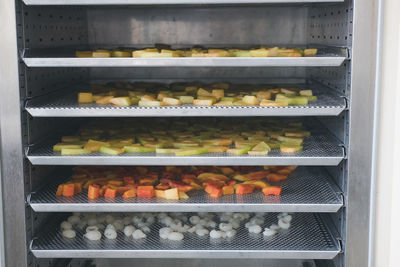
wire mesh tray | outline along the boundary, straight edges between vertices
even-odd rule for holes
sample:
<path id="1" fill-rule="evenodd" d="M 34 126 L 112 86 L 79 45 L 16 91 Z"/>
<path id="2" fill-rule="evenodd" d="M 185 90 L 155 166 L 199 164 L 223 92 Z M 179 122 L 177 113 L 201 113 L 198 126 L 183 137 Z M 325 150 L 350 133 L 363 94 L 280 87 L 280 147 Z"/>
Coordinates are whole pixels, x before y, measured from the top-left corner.
<path id="1" fill-rule="evenodd" d="M 43 97 L 30 100 L 26 106 L 26 110 L 34 117 L 134 117 L 141 117 L 154 116 L 158 117 L 173 116 L 183 117 L 184 116 L 338 116 L 346 107 L 346 100 L 342 97 L 330 93 L 327 89 L 315 88 L 315 86 L 311 86 L 318 100 L 307 105 L 303 106 L 271 107 L 249 106 L 237 106 L 217 107 L 219 106 L 206 107 L 190 105 L 154 107 L 140 107 L 136 105 L 127 107 L 118 107 L 113 105 L 81 104 L 77 103 L 77 90 L 86 91 L 89 85 L 81 85 L 69 91 L 75 92 L 66 95 L 54 96 L 49 98 Z M 310 87 L 308 84 L 302 87 Z"/>
<path id="2" fill-rule="evenodd" d="M 253 166 L 264 165 L 312 165 L 317 166 L 324 165 L 326 166 L 331 165 L 335 166 L 339 164 L 344 157 L 344 148 L 340 145 L 338 140 L 329 134 L 317 134 L 317 133 L 305 139 L 303 144 L 304 150 L 293 154 L 283 154 L 277 149 L 271 150 L 267 156 L 233 155 L 225 153 L 210 153 L 193 156 L 176 156 L 172 154 L 140 153 L 126 153 L 116 156 L 107 155 L 97 152 L 87 155 L 65 156 L 61 156 L 60 152 L 54 152 L 52 147 L 54 143 L 48 143 L 29 148 L 27 152 L 27 157 L 32 164 L 37 165 L 159 165 L 181 165 L 249 165 Z"/>
<path id="3" fill-rule="evenodd" d="M 107 212 L 194 212 L 202 211 L 215 212 L 229 211 L 234 212 L 337 212 L 343 204 L 343 200 L 338 189 L 331 179 L 328 173 L 321 168 L 303 167 L 299 167 L 291 174 L 286 182 L 279 184 L 282 185 L 282 192 L 281 196 L 266 196 L 261 192 L 245 195 L 233 195 L 216 198 L 211 197 L 203 191 L 195 191 L 187 193 L 190 198 L 186 200 L 166 200 L 158 198 L 137 198 L 125 199 L 120 196 L 114 199 L 106 198 L 101 198 L 94 200 L 88 200 L 86 192 L 72 197 L 57 197 L 55 194 L 58 185 L 64 181 L 60 179 L 53 183 L 36 192 L 31 193 L 28 197 L 28 202 L 34 211 L 39 212 L 98 212 L 102 211 Z"/>
<path id="4" fill-rule="evenodd" d="M 317 56 L 313 57 L 226 57 L 204 58 L 179 57 L 163 58 L 135 58 L 131 57 L 121 58 L 112 57 L 108 58 L 80 58 L 74 57 L 75 50 L 67 49 L 39 49 L 25 50 L 21 56 L 26 66 L 31 67 L 316 67 L 339 66 L 348 58 L 348 52 L 346 48 L 336 47 L 324 47 L 319 49 Z"/>
<path id="5" fill-rule="evenodd" d="M 130 237 L 126 237 L 120 231 L 116 240 L 108 240 L 103 237 L 98 241 L 89 241 L 83 238 L 82 230 L 77 231 L 77 236 L 73 239 L 67 239 L 62 236 L 59 230 L 59 220 L 55 220 L 51 223 L 47 224 L 44 232 L 32 241 L 30 248 L 33 254 L 39 258 L 54 258 L 59 257 L 82 258 L 275 258 L 310 259 L 333 259 L 340 251 L 339 242 L 326 225 L 320 215 L 311 213 L 296 213 L 293 217 L 291 229 L 281 230 L 275 236 L 265 237 L 261 234 L 250 234 L 242 224 L 234 238 L 214 240 L 207 237 L 199 237 L 195 234 L 185 233 L 185 238 L 181 241 L 172 241 L 164 240 L 159 237 L 158 231 L 162 226 L 158 224 L 153 225 L 146 239 L 134 240 Z M 276 222 L 276 214 L 268 213 L 266 217 L 264 228 Z"/>

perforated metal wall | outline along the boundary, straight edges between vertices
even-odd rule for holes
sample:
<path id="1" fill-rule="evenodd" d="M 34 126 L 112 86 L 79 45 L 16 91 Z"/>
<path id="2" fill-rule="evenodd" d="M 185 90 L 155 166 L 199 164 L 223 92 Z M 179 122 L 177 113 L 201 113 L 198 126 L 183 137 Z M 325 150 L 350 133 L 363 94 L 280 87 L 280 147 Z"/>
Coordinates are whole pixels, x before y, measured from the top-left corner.
<path id="1" fill-rule="evenodd" d="M 86 45 L 88 40 L 87 35 L 87 24 L 85 7 L 77 7 L 65 6 L 61 8 L 48 6 L 44 7 L 32 6 L 23 6 L 21 15 L 23 27 L 23 40 L 24 48 L 40 48 L 66 46 L 77 45 Z"/>

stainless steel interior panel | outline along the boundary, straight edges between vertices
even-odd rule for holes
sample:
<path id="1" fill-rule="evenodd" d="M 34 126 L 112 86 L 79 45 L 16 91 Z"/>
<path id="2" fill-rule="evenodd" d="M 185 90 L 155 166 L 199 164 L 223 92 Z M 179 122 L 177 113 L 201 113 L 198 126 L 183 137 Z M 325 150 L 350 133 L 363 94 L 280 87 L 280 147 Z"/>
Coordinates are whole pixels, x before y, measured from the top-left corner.
<path id="1" fill-rule="evenodd" d="M 195 5 L 203 5 L 207 4 L 211 5 L 216 4 L 264 4 L 270 4 L 303 3 L 323 3 L 338 2 L 342 2 L 345 0 L 203 0 L 199 1 L 189 0 L 116 0 L 118 1 L 112 0 L 24 0 L 25 5 L 178 5 L 182 4 Z"/>
<path id="2" fill-rule="evenodd" d="M 0 157 L 1 163 L 1 171 L 3 218 L 5 250 L 4 255 L 5 266 L 19 266 L 23 267 L 27 266 L 28 253 L 27 250 L 27 237 L 25 217 L 25 195 L 22 132 L 20 102 L 20 81 L 17 40 L 23 38 L 19 33 L 17 36 L 17 16 L 21 15 L 20 10 L 18 10 L 15 1 L 0 1 L 0 31 L 5 42 L 2 42 L 2 46 L 0 50 L 0 89 L 2 93 L 0 108 L 0 127 L 1 153 Z"/>
<path id="3" fill-rule="evenodd" d="M 366 2 L 362 0 L 354 0 L 353 43 L 351 68 L 351 93 L 349 125 L 349 142 L 350 150 L 348 156 L 348 195 L 346 212 L 345 239 L 348 250 L 345 253 L 345 266 L 370 266 L 371 262 L 373 242 L 371 237 L 373 236 L 373 226 L 372 222 L 374 219 L 371 200 L 375 193 L 373 168 L 374 164 L 374 141 L 375 137 L 374 126 L 378 124 L 376 116 L 377 109 L 375 96 L 378 89 L 376 82 L 376 75 L 380 71 L 377 65 L 378 51 L 379 12 L 378 8 L 383 0 L 374 0 Z"/>
<path id="4" fill-rule="evenodd" d="M 59 231 L 60 219 L 47 224 L 46 231 L 40 234 L 32 241 L 30 249 L 37 258 L 58 257 L 68 257 L 72 258 L 81 257 L 106 258 L 266 258 L 297 259 L 332 259 L 342 250 L 337 239 L 337 234 L 328 229 L 320 215 L 311 213 L 295 213 L 290 230 L 281 231 L 271 238 L 265 238 L 261 235 L 249 234 L 242 224 L 236 236 L 231 239 L 214 241 L 206 237 L 199 237 L 194 234 L 187 234 L 185 239 L 181 241 L 170 241 L 160 239 L 158 231 L 163 226 L 156 224 L 151 227 L 152 231 L 148 235 L 146 239 L 134 240 L 120 232 L 116 240 L 107 240 L 103 237 L 100 241 L 89 241 L 84 239 L 82 231 L 76 228 L 77 236 L 73 239 L 66 240 Z M 276 221 L 276 214 L 270 213 L 265 216 L 265 228 Z"/>
<path id="5" fill-rule="evenodd" d="M 89 35 L 88 41 L 90 46 L 123 46 L 128 47 L 138 45 L 152 45 L 160 43 L 183 46 L 188 45 L 202 45 L 206 46 L 221 45 L 284 45 L 307 44 L 307 7 L 301 6 L 293 6 L 289 8 L 282 6 L 242 6 L 242 8 L 221 6 L 205 7 L 199 5 L 195 8 L 182 6 L 153 6 L 149 7 L 94 7 L 87 10 Z M 266 25 L 275 25 L 267 28 Z"/>
<path id="6" fill-rule="evenodd" d="M 34 211 L 39 212 L 137 212 L 223 212 L 337 212 L 343 204 L 342 194 L 328 173 L 320 168 L 311 168 L 299 167 L 295 172 L 290 175 L 288 180 L 278 184 L 282 186 L 282 196 L 266 196 L 261 192 L 241 196 L 239 195 L 224 196 L 219 198 L 214 198 L 209 196 L 203 191 L 188 192 L 190 199 L 177 201 L 154 198 L 147 199 L 143 198 L 124 199 L 120 196 L 114 199 L 108 199 L 102 198 L 95 200 L 89 200 L 86 193 L 70 197 L 57 197 L 55 193 L 59 184 L 65 181 L 65 179 L 58 179 L 52 175 L 53 182 L 36 192 L 32 192 L 28 198 L 28 202 Z"/>
<path id="7" fill-rule="evenodd" d="M 203 107 L 186 104 L 179 106 L 151 107 L 140 107 L 136 105 L 128 107 L 117 107 L 114 105 L 83 104 L 77 103 L 77 93 L 80 91 L 87 91 L 88 83 L 65 89 L 71 93 L 47 95 L 46 97 L 33 99 L 27 102 L 25 109 L 34 117 L 137 117 L 154 117 L 175 116 L 179 117 L 190 116 L 290 116 L 338 116 L 346 107 L 346 101 L 343 97 L 333 94 L 326 88 L 322 88 L 316 85 L 293 85 L 302 88 L 313 89 L 313 94 L 317 96 L 318 100 L 307 105 L 303 106 L 273 107 L 245 106 L 209 107 Z M 242 81 L 247 83 L 247 80 Z"/>
<path id="8" fill-rule="evenodd" d="M 186 68 L 170 67 L 166 68 L 158 67 L 152 68 L 90 68 L 90 76 L 92 80 L 111 80 L 115 81 L 122 80 L 141 80 L 139 79 L 157 80 L 157 82 L 169 82 L 158 80 L 161 79 L 165 79 L 171 81 L 178 79 L 184 79 L 181 81 L 194 80 L 199 80 L 205 82 L 209 81 L 212 79 L 220 81 L 229 80 L 233 82 L 235 79 L 246 80 L 246 83 L 255 81 L 253 79 L 269 79 L 264 82 L 275 83 L 283 83 L 288 82 L 289 79 L 296 80 L 290 83 L 304 83 L 307 77 L 306 68 L 300 67 L 287 67 L 283 68 L 277 67 L 276 68 L 272 67 L 243 67 L 239 68 L 235 67 L 213 68 L 202 67 L 190 68 Z M 240 81 L 236 80 L 239 84 Z"/>
<path id="9" fill-rule="evenodd" d="M 238 156 L 225 153 L 211 153 L 194 156 L 188 156 L 178 157 L 171 154 L 141 153 L 126 153 L 116 156 L 105 155 L 97 152 L 87 155 L 65 156 L 61 156 L 59 152 L 53 152 L 53 144 L 41 144 L 28 150 L 27 157 L 32 164 L 37 165 L 180 165 L 247 165 L 253 166 L 264 165 L 300 165 L 315 166 L 324 165 L 328 166 L 333 165 L 337 165 L 344 159 L 344 151 L 337 139 L 327 133 L 324 134 L 314 135 L 306 139 L 303 144 L 304 150 L 293 154 L 282 154 L 276 149 L 269 152 L 268 156 L 254 156 L 244 155 Z"/>

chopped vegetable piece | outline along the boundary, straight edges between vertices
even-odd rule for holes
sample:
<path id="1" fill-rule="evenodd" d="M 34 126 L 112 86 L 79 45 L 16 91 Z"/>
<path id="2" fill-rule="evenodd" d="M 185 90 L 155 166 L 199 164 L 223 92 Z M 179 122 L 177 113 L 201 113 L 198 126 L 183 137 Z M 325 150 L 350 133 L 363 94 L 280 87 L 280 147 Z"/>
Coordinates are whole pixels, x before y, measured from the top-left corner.
<path id="1" fill-rule="evenodd" d="M 110 147 L 105 146 L 101 146 L 99 150 L 101 153 L 113 155 L 117 155 L 121 154 L 125 152 L 125 149 L 124 148 Z"/>

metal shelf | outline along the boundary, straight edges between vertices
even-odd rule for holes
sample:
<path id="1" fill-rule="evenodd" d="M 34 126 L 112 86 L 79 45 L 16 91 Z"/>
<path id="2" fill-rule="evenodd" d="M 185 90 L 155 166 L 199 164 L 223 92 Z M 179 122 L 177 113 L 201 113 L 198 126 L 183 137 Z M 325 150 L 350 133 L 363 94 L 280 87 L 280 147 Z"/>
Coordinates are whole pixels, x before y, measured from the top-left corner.
<path id="1" fill-rule="evenodd" d="M 327 172 L 320 168 L 300 167 L 289 177 L 287 181 L 281 184 L 283 187 L 281 196 L 266 196 L 261 192 L 241 196 L 239 195 L 224 196 L 217 198 L 210 197 L 203 191 L 199 191 L 189 192 L 190 199 L 177 201 L 154 198 L 140 198 L 124 199 L 120 196 L 114 199 L 101 198 L 96 200 L 88 200 L 86 192 L 72 197 L 57 197 L 55 194 L 58 185 L 65 181 L 60 179 L 37 192 L 31 193 L 28 197 L 28 202 L 34 211 L 39 212 L 151 212 L 197 212 L 201 211 L 214 212 L 330 212 L 337 212 L 343 205 L 343 199 L 338 189 Z"/>
<path id="2" fill-rule="evenodd" d="M 199 1 L 189 0 L 115 0 L 117 1 L 111 0 L 24 0 L 23 2 L 27 5 L 184 5 L 189 4 L 187 5 L 230 4 L 273 4 L 296 3 L 325 3 L 342 2 L 345 0 L 203 0 Z"/>
<path id="3" fill-rule="evenodd" d="M 105 155 L 98 152 L 87 155 L 65 156 L 61 156 L 59 152 L 53 152 L 52 145 L 55 143 L 39 145 L 29 148 L 27 152 L 27 157 L 32 164 L 37 165 L 178 165 L 242 165 L 249 165 L 253 166 L 266 165 L 308 165 L 317 166 L 324 165 L 326 166 L 331 165 L 335 166 L 339 164 L 344 157 L 344 148 L 339 144 L 337 139 L 327 133 L 325 134 L 319 134 L 306 138 L 303 144 L 304 150 L 294 154 L 283 154 L 277 149 L 273 150 L 266 156 L 232 155 L 225 153 L 211 153 L 193 156 L 185 156 L 179 157 L 172 154 L 140 153 L 126 153 L 116 156 Z"/>
<path id="4" fill-rule="evenodd" d="M 348 52 L 346 48 L 330 47 L 319 48 L 319 54 L 315 57 L 267 57 L 263 58 L 259 57 L 227 57 L 205 58 L 178 57 L 172 58 L 134 58 L 130 57 L 124 58 L 78 58 L 74 57 L 74 50 L 66 49 L 30 50 L 23 51 L 22 59 L 28 67 L 316 67 L 339 66 L 348 58 Z"/>
<path id="5" fill-rule="evenodd" d="M 77 92 L 81 87 L 81 90 L 87 90 L 87 85 L 74 88 L 69 88 L 69 92 L 74 91 L 66 95 L 54 96 L 49 98 L 44 97 L 33 99 L 27 102 L 26 109 L 31 116 L 36 117 L 153 117 L 167 117 L 175 116 L 179 117 L 188 116 L 283 116 L 336 116 L 346 109 L 346 102 L 345 98 L 332 94 L 326 89 L 315 88 L 315 86 L 307 86 L 312 88 L 318 100 L 305 106 L 271 107 L 248 106 L 212 107 L 203 107 L 191 105 L 156 107 L 141 107 L 137 106 L 123 107 L 118 107 L 113 105 L 81 104 L 77 103 Z"/>
<path id="6" fill-rule="evenodd" d="M 242 224 L 236 236 L 230 239 L 210 240 L 208 236 L 204 237 L 186 233 L 183 241 L 172 241 L 164 240 L 159 237 L 158 229 L 163 226 L 155 224 L 151 228 L 151 232 L 144 240 L 134 240 L 125 236 L 120 231 L 116 240 L 106 240 L 103 236 L 100 241 L 89 241 L 82 238 L 83 232 L 78 229 L 76 238 L 69 240 L 62 237 L 59 230 L 60 219 L 46 225 L 46 231 L 31 242 L 30 251 L 38 258 L 116 258 L 264 258 L 309 259 L 333 259 L 341 250 L 337 238 L 325 224 L 320 215 L 309 213 L 296 213 L 293 218 L 291 228 L 285 231 L 281 230 L 276 236 L 266 238 L 261 234 L 249 234 Z M 276 222 L 276 214 L 268 213 L 266 217 L 265 227 Z"/>

